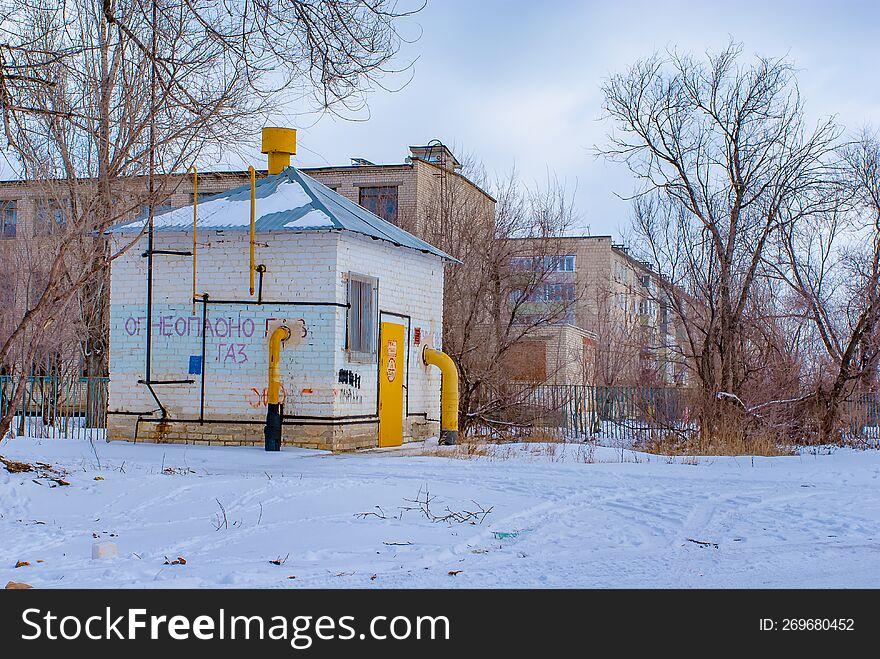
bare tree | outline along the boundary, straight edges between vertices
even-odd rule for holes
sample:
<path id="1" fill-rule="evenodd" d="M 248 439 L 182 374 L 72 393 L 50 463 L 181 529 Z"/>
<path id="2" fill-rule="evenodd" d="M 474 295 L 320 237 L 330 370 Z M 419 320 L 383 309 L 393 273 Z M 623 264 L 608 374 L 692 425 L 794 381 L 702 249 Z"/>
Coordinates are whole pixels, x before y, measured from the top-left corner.
<path id="1" fill-rule="evenodd" d="M 587 366 L 584 383 L 604 387 L 645 383 L 641 376 L 641 355 L 651 347 L 646 340 L 645 332 L 636 315 L 630 311 L 617 308 L 617 292 L 613 286 L 600 286 L 595 287 L 584 302 L 592 308 L 594 316 L 591 330 L 596 337 L 593 360 Z"/>
<path id="2" fill-rule="evenodd" d="M 645 255 L 668 282 L 666 294 L 684 328 L 690 363 L 704 396 L 703 429 L 711 436 L 719 430 L 718 416 L 728 398 L 717 394 L 743 395 L 753 369 L 751 361 L 760 350 L 751 321 L 761 322 L 755 305 L 758 283 L 765 275 L 762 257 L 780 231 L 812 213 L 810 191 L 826 181 L 826 158 L 840 132 L 829 118 L 813 128 L 806 126 L 792 66 L 786 60 L 759 58 L 751 65 L 742 64 L 741 46 L 732 43 L 704 61 L 675 53 L 642 60 L 626 73 L 614 76 L 604 85 L 605 109 L 616 128 L 602 153 L 610 159 L 625 162 L 641 184 L 637 194 L 635 225 Z"/>
<path id="3" fill-rule="evenodd" d="M 0 28 L 0 105 L 8 158 L 48 211 L 39 216 L 29 243 L 39 242 L 39 288 L 34 290 L 0 339 L 0 364 L 20 378 L 0 422 L 0 437 L 7 432 L 43 338 L 56 334 L 60 319 L 77 303 L 87 329 L 82 348 L 94 374 L 104 368 L 107 321 L 106 297 L 109 263 L 122 252 L 112 252 L 103 234 L 115 223 L 142 215 L 146 232 L 156 209 L 181 180 L 171 175 L 253 133 L 282 100 L 296 103 L 296 92 L 312 97 L 325 110 L 358 110 L 366 92 L 389 68 L 401 42 L 395 24 L 409 12 L 399 11 L 392 0 L 162 0 L 75 0 L 57 5 L 11 0 Z"/>
<path id="4" fill-rule="evenodd" d="M 876 384 L 878 362 L 880 362 L 880 143 L 875 135 L 865 133 L 860 139 L 842 148 L 839 185 L 834 191 L 835 201 L 826 212 L 818 213 L 802 226 L 786 226 L 781 235 L 782 252 L 777 271 L 797 295 L 801 317 L 810 325 L 804 333 L 813 347 L 813 366 L 810 380 L 818 409 L 818 440 L 827 441 L 838 439 L 842 402 L 857 388 Z"/>
<path id="5" fill-rule="evenodd" d="M 447 185 L 427 210 L 427 239 L 463 262 L 446 268 L 445 276 L 443 346 L 456 362 L 460 372 L 460 427 L 465 433 L 477 426 L 499 424 L 507 413 L 521 405 L 523 389 L 510 386 L 511 367 L 517 348 L 539 339 L 542 332 L 567 317 L 575 301 L 574 288 L 563 290 L 555 278 L 560 252 L 559 239 L 572 222 L 572 210 L 563 188 L 553 181 L 544 189 L 526 189 L 515 173 L 491 186 L 497 201 L 494 214 L 483 196 L 465 185 Z M 472 163 L 465 168 L 473 179 L 489 187 L 480 167 Z"/>

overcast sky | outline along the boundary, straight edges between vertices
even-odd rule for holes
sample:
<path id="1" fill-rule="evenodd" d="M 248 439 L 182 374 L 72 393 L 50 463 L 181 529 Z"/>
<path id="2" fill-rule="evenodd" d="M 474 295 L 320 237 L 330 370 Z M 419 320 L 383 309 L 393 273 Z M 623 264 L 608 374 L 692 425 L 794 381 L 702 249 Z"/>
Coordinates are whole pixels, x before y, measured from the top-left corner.
<path id="1" fill-rule="evenodd" d="M 634 182 L 623 166 L 594 158 L 593 147 L 602 143 L 609 127 L 602 119 L 600 86 L 605 78 L 658 49 L 675 48 L 699 53 L 724 46 L 730 38 L 743 42 L 746 55 L 789 56 L 800 70 L 798 80 L 812 120 L 833 113 L 852 132 L 872 123 L 880 127 L 880 86 L 878 82 L 880 1 L 833 2 L 727 1 L 578 2 L 571 0 L 429 0 L 424 11 L 400 23 L 401 34 L 417 41 L 403 46 L 400 63 L 414 62 L 409 72 L 384 81 L 388 86 L 408 85 L 394 94 L 377 88 L 369 97 L 370 115 L 367 121 L 351 122 L 297 113 L 305 108 L 291 106 L 291 116 L 275 121 L 298 128 L 299 151 L 293 162 L 300 166 L 345 165 L 353 155 L 379 163 L 400 163 L 408 153 L 407 146 L 439 139 L 460 153 L 470 153 L 482 160 L 489 172 L 502 173 L 515 166 L 527 183 L 541 183 L 554 174 L 572 191 L 584 232 L 619 235 L 628 223 L 629 203 L 614 196 L 630 194 Z M 265 158 L 255 151 L 250 162 L 261 165 Z M 242 166 L 241 160 L 222 163 L 218 168 Z"/>
<path id="2" fill-rule="evenodd" d="M 346 122 L 330 117 L 299 116 L 299 151 L 295 161 L 299 166 L 347 164 L 353 155 L 379 163 L 402 162 L 409 144 L 424 144 L 435 137 L 459 151 L 475 154 L 491 172 L 503 172 L 515 165 L 525 180 L 540 183 L 553 173 L 572 190 L 582 226 L 594 234 L 619 234 L 628 222 L 629 204 L 614 195 L 631 193 L 633 182 L 623 166 L 595 159 L 591 148 L 603 141 L 609 127 L 602 119 L 600 85 L 606 77 L 656 50 L 672 47 L 698 52 L 721 47 L 731 38 L 743 42 L 746 55 L 789 56 L 800 70 L 798 79 L 811 119 L 834 113 L 851 131 L 880 121 L 880 85 L 878 81 L 880 2 L 710 2 L 612 2 L 465 0 L 429 0 L 425 10 L 401 26 L 403 35 L 421 38 L 401 51 L 402 58 L 413 62 L 412 81 L 400 92 L 375 91 L 370 97 L 370 118 L 363 122 Z"/>

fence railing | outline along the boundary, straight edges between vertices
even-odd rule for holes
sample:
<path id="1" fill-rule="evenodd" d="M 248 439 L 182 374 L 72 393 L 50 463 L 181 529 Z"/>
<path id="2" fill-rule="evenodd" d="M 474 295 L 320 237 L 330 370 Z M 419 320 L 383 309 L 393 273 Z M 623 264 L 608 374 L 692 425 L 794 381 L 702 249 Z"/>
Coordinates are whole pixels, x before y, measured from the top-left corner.
<path id="1" fill-rule="evenodd" d="M 515 382 L 478 398 L 477 406 L 493 406 L 490 399 L 503 400 L 503 404 L 491 416 L 499 422 L 523 429 L 536 428 L 559 431 L 570 437 L 578 438 L 598 436 L 618 440 L 639 441 L 646 440 L 659 431 L 674 428 L 682 431 L 693 427 L 692 415 L 687 403 L 687 389 L 668 387 L 603 387 L 579 385 L 537 385 Z"/>
<path id="2" fill-rule="evenodd" d="M 697 419 L 692 404 L 692 391 L 683 387 L 645 387 L 623 386 L 611 387 L 576 385 L 539 385 L 514 382 L 477 397 L 477 406 L 492 407 L 491 400 L 504 401 L 490 415 L 501 424 L 520 429 L 553 430 L 572 438 L 600 437 L 636 443 L 647 441 L 671 431 L 683 432 L 697 430 Z M 844 403 L 840 420 L 844 436 L 850 439 L 880 440 L 880 393 L 854 393 Z"/>
<path id="3" fill-rule="evenodd" d="M 107 393 L 108 377 L 87 378 L 54 376 L 33 376 L 26 379 L 25 390 L 21 401 L 15 408 L 11 430 L 19 436 L 77 439 L 104 438 L 106 432 L 107 412 Z M 11 408 L 16 380 L 9 376 L 0 376 L 0 415 L 5 416 Z"/>
<path id="4" fill-rule="evenodd" d="M 512 383 L 476 399 L 476 406 L 488 405 L 488 398 L 503 399 L 503 406 L 490 412 L 492 419 L 516 428 L 554 430 L 573 438 L 599 437 L 635 443 L 648 441 L 662 432 L 696 430 L 695 419 L 689 403 L 689 390 L 681 387 L 607 387 L 576 385 L 536 385 Z M 16 408 L 11 429 L 19 436 L 89 439 L 103 438 L 106 432 L 107 414 L 108 377 L 86 378 L 54 376 L 27 377 L 23 398 Z M 852 439 L 880 441 L 880 393 L 855 393 L 845 401 L 841 417 L 845 435 Z M 12 403 L 14 383 L 10 376 L 0 376 L 0 415 L 6 415 Z"/>
<path id="5" fill-rule="evenodd" d="M 844 432 L 849 438 L 867 440 L 880 440 L 880 394 L 872 393 L 857 393 L 851 395 L 849 399 L 844 402 L 843 410 L 841 415 L 845 426 Z"/>

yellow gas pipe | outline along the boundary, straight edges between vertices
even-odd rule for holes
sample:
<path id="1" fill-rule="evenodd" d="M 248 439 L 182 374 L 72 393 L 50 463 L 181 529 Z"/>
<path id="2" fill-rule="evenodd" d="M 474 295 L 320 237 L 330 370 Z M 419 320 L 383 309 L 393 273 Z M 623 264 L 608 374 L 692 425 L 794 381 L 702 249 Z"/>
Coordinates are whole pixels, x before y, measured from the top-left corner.
<path id="1" fill-rule="evenodd" d="M 189 169 L 193 174 L 193 252 L 192 295 L 193 302 L 192 309 L 192 315 L 195 316 L 196 312 L 196 296 L 197 250 L 197 214 L 198 192 L 198 174 L 197 169 L 194 165 Z"/>
<path id="2" fill-rule="evenodd" d="M 291 336 L 291 330 L 286 326 L 280 326 L 274 330 L 270 336 L 269 347 L 268 382 L 267 399 L 267 403 L 274 405 L 280 404 L 280 350 L 282 342 L 288 340 Z"/>
<path id="3" fill-rule="evenodd" d="M 279 451 L 281 444 L 282 412 L 280 401 L 280 355 L 281 343 L 291 338 L 291 332 L 288 327 L 283 325 L 273 330 L 270 336 L 269 345 L 267 407 L 267 415 L 264 433 L 265 437 L 265 451 Z"/>
<path id="4" fill-rule="evenodd" d="M 255 284 L 254 280 L 255 272 L 255 218 L 256 204 L 255 187 L 256 183 L 254 166 L 249 166 L 250 188 L 250 253 L 249 276 L 249 285 L 250 295 L 254 295 L 255 289 Z"/>
<path id="5" fill-rule="evenodd" d="M 441 351 L 425 347 L 423 354 L 425 364 L 437 366 L 441 373 L 441 421 L 440 444 L 452 445 L 456 443 L 458 434 L 459 402 L 459 376 L 457 367 L 451 357 Z"/>

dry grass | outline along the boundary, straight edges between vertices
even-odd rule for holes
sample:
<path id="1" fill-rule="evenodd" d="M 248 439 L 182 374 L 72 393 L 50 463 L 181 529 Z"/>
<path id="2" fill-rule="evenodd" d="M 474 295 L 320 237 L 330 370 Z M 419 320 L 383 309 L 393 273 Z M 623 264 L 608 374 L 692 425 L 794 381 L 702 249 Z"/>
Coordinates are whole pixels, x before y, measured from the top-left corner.
<path id="1" fill-rule="evenodd" d="M 708 438 L 701 438 L 683 439 L 678 436 L 671 434 L 651 439 L 638 448 L 648 453 L 667 456 L 723 456 L 746 455 L 765 456 L 770 457 L 791 455 L 795 454 L 795 447 L 781 444 L 776 437 L 769 434 L 762 434 L 757 436 L 745 438 L 738 434 L 731 433 L 727 435 L 718 435 Z"/>
<path id="2" fill-rule="evenodd" d="M 419 456 L 464 459 L 484 458 L 491 460 L 507 460 L 517 457 L 529 457 L 547 460 L 551 462 L 572 462 L 590 464 L 595 462 L 595 445 L 591 443 L 565 443 L 554 437 L 552 441 L 534 439 L 528 442 L 488 440 L 484 437 L 469 437 L 460 440 L 455 446 L 428 447 L 409 454 Z M 515 447 L 514 443 L 531 445 L 524 447 Z"/>
<path id="3" fill-rule="evenodd" d="M 459 441 L 456 445 L 447 447 L 440 446 L 434 447 L 429 447 L 416 451 L 411 455 L 433 457 L 441 457 L 459 459 L 468 459 L 480 457 L 492 458 L 497 457 L 493 451 L 493 447 L 488 445 L 479 443 L 476 440 L 468 439 L 463 441 Z"/>
<path id="4" fill-rule="evenodd" d="M 6 469 L 6 471 L 13 474 L 18 473 L 25 473 L 34 471 L 33 465 L 26 463 L 4 458 L 5 457 L 0 456 L 0 462 Z"/>
<path id="5" fill-rule="evenodd" d="M 479 433 L 470 434 L 465 441 L 478 441 L 495 444 L 522 443 L 565 443 L 565 435 L 563 429 L 548 427 L 526 427 L 501 431 L 495 430 Z"/>
<path id="6" fill-rule="evenodd" d="M 33 480 L 39 484 L 43 480 L 54 483 L 59 486 L 66 486 L 71 484 L 62 478 L 67 476 L 67 471 L 49 464 L 41 462 L 37 462 L 33 464 L 26 463 L 8 459 L 0 456 L 0 462 L 5 468 L 7 472 L 14 474 L 35 472 L 36 476 Z"/>

